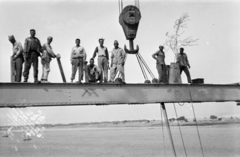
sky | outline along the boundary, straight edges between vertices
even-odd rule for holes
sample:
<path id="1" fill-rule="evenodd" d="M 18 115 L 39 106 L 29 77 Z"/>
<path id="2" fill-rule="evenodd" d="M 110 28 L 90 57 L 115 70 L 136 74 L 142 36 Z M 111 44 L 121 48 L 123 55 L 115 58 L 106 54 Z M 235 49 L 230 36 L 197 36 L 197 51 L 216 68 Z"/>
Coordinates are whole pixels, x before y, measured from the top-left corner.
<path id="1" fill-rule="evenodd" d="M 158 50 L 158 46 L 164 44 L 167 38 L 166 32 L 174 33 L 174 21 L 184 13 L 188 13 L 190 21 L 187 22 L 187 28 L 183 28 L 184 33 L 181 38 L 192 36 L 195 39 L 199 39 L 196 46 L 184 47 L 187 54 L 191 67 L 190 71 L 192 78 L 204 78 L 205 83 L 212 84 L 226 84 L 240 82 L 240 17 L 240 2 L 236 0 L 163 0 L 156 1 L 149 0 L 140 0 L 140 9 L 142 17 L 140 21 L 136 38 L 134 41 L 135 46 L 139 45 L 139 51 L 156 77 L 157 75 L 156 64 L 151 55 Z M 59 0 L 42 1 L 15 1 L 0 1 L 0 54 L 1 58 L 0 67 L 0 82 L 10 82 L 10 57 L 12 53 L 12 46 L 8 39 L 8 35 L 14 35 L 17 40 L 24 44 L 25 38 L 29 37 L 29 29 L 36 29 L 36 37 L 39 38 L 42 44 L 46 42 L 48 35 L 53 37 L 52 47 L 54 52 L 61 55 L 61 59 L 65 75 L 68 82 L 70 82 L 71 71 L 70 56 L 71 50 L 75 45 L 75 38 L 81 38 L 81 44 L 86 50 L 88 60 L 92 57 L 95 47 L 98 46 L 98 39 L 102 38 L 106 39 L 104 44 L 110 52 L 113 48 L 113 41 L 118 39 L 120 47 L 129 46 L 122 29 L 118 21 L 119 15 L 119 11 L 118 0 L 92 1 L 94 0 L 64 1 Z M 39 110 L 45 114 L 46 123 L 72 123 L 81 122 L 104 121 L 147 119 L 161 119 L 160 104 L 150 104 L 148 105 L 127 105 L 107 106 L 99 107 L 95 106 L 55 107 L 44 107 L 19 109 L 17 110 L 36 112 Z M 233 102 L 225 103 L 199 103 L 193 104 L 198 118 L 208 117 L 213 114 L 219 116 L 240 116 L 240 107 Z M 125 67 L 125 75 L 127 83 L 140 83 L 144 82 L 144 78 L 142 74 L 135 55 L 128 55 Z M 51 63 L 51 70 L 48 80 L 53 83 L 62 81 L 59 69 L 55 58 Z M 185 104 L 183 107 L 176 104 L 178 115 L 193 118 L 193 114 L 191 104 Z M 0 108 L 0 125 L 4 125 L 9 124 L 7 114 L 11 113 L 11 109 L 4 109 Z M 174 55 L 172 51 L 166 48 L 165 50 L 166 56 L 165 60 L 167 65 L 174 61 Z M 170 118 L 175 116 L 173 104 L 166 104 L 167 111 Z M 123 0 L 123 7 L 130 5 L 134 5 L 134 0 Z M 31 67 L 29 81 L 33 83 L 33 72 Z M 185 84 L 188 80 L 183 72 L 182 80 Z M 39 80 L 42 72 L 41 64 L 39 64 Z"/>

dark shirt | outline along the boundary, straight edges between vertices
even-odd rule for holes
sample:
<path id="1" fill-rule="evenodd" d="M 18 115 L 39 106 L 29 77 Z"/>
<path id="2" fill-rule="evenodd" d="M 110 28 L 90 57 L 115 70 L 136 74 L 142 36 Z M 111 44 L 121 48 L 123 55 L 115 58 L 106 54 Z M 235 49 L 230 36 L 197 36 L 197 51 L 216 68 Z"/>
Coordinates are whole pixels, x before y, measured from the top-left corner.
<path id="1" fill-rule="evenodd" d="M 39 47 L 39 43 L 37 39 L 35 38 L 29 38 L 32 39 L 30 41 L 31 45 L 30 43 L 31 47 L 30 45 L 30 51 L 32 51 L 37 52 Z"/>

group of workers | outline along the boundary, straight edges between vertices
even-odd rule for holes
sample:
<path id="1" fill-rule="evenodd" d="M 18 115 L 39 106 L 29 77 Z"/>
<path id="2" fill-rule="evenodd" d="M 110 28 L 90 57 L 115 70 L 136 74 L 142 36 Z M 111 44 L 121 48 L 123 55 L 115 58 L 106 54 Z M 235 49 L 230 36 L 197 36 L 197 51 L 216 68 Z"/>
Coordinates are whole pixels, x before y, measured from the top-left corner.
<path id="1" fill-rule="evenodd" d="M 88 82 L 100 82 L 98 83 L 107 82 L 114 82 L 115 77 L 119 72 L 119 77 L 121 77 L 123 83 L 125 83 L 124 66 L 126 58 L 126 54 L 124 50 L 120 48 L 117 40 L 114 41 L 114 47 L 111 54 L 110 59 L 111 63 L 109 68 L 109 55 L 107 47 L 103 46 L 104 44 L 104 39 L 100 37 L 99 42 L 99 46 L 94 50 L 93 56 L 90 60 L 88 65 L 86 60 L 87 56 L 86 52 L 83 46 L 80 46 L 80 39 L 75 40 L 76 45 L 72 49 L 70 60 L 72 65 L 71 83 L 75 78 L 76 73 L 79 69 L 79 78 L 78 83 L 82 83 L 84 72 L 85 74 L 85 81 Z M 20 42 L 16 41 L 13 35 L 9 36 L 9 40 L 13 45 L 13 51 L 12 60 L 14 64 L 15 74 L 15 82 L 21 82 L 22 72 L 22 66 L 24 62 L 24 68 L 23 72 L 24 82 L 28 82 L 29 71 L 32 65 L 34 70 L 33 74 L 35 83 L 39 83 L 38 76 L 38 57 L 41 57 L 42 69 L 42 73 L 41 82 L 47 83 L 50 70 L 50 63 L 52 58 L 60 58 L 59 54 L 56 55 L 53 51 L 51 45 L 52 40 L 53 42 L 53 37 L 48 37 L 46 43 L 42 45 L 41 44 L 39 39 L 35 37 L 36 33 L 35 29 L 30 29 L 30 37 L 25 39 L 24 48 L 22 46 Z M 98 65 L 94 65 L 94 60 L 97 55 L 98 57 Z M 110 78 L 108 81 L 108 71 L 110 68 Z"/>
<path id="2" fill-rule="evenodd" d="M 76 73 L 79 69 L 79 77 L 78 83 L 82 82 L 84 74 L 85 72 L 85 82 L 97 82 L 102 83 L 113 82 L 118 72 L 121 78 L 123 83 L 125 83 L 124 66 L 126 59 L 126 54 L 124 50 L 120 48 L 117 40 L 114 41 L 114 47 L 111 53 L 110 68 L 109 66 L 109 55 L 107 47 L 104 46 L 104 39 L 100 37 L 99 41 L 99 45 L 95 49 L 93 55 L 88 64 L 86 60 L 87 56 L 86 52 L 83 46 L 80 46 L 80 39 L 76 39 L 75 42 L 76 45 L 72 49 L 70 60 L 72 65 L 71 83 L 75 78 Z M 56 55 L 53 51 L 51 45 L 53 38 L 48 36 L 47 41 L 42 46 L 39 39 L 35 37 L 36 33 L 35 29 L 30 29 L 30 37 L 25 39 L 24 48 L 22 46 L 20 42 L 16 41 L 13 35 L 9 36 L 9 40 L 13 45 L 13 51 L 12 60 L 14 64 L 15 74 L 15 82 L 21 82 L 22 72 L 22 66 L 25 62 L 23 72 L 24 82 L 28 82 L 29 72 L 32 65 L 33 67 L 33 74 L 35 83 L 39 82 L 38 77 L 38 57 L 41 56 L 42 69 L 42 73 L 41 82 L 48 83 L 48 77 L 50 70 L 50 63 L 52 58 L 60 58 L 59 54 Z M 151 56 L 156 60 L 156 66 L 158 73 L 158 83 L 164 83 L 164 76 L 166 73 L 165 56 L 164 47 L 159 45 L 159 50 Z M 184 53 L 184 49 L 180 47 L 180 52 L 177 56 L 177 62 L 179 66 L 180 70 L 180 75 L 184 71 L 187 77 L 189 83 L 191 83 L 191 78 L 189 70 L 190 66 L 186 53 Z M 97 55 L 98 57 L 98 65 L 94 65 L 94 60 Z M 110 69 L 110 78 L 108 81 L 108 71 Z"/>

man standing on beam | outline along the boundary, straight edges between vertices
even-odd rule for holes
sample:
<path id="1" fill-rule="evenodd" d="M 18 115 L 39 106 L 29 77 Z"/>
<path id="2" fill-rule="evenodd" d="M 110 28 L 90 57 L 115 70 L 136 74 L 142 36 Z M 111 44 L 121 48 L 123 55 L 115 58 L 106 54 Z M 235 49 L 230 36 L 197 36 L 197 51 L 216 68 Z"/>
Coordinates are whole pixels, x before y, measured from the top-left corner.
<path id="1" fill-rule="evenodd" d="M 104 42 L 104 39 L 102 38 L 100 38 L 99 41 L 100 46 L 96 47 L 92 57 L 93 59 L 95 58 L 97 53 L 98 53 L 98 66 L 102 72 L 103 79 L 105 83 L 108 81 L 108 76 L 109 60 L 109 56 L 107 47 L 103 46 Z"/>
<path id="2" fill-rule="evenodd" d="M 114 43 L 114 49 L 112 51 L 111 60 L 110 81 L 110 82 L 114 82 L 114 79 L 118 71 L 119 71 L 120 74 L 122 79 L 122 82 L 125 83 L 124 65 L 125 63 L 126 55 L 125 51 L 121 48 L 120 49 L 119 44 L 117 40 L 115 40 Z"/>
<path id="3" fill-rule="evenodd" d="M 34 82 L 37 83 L 38 83 L 38 57 L 41 56 L 42 48 L 41 44 L 39 39 L 35 37 L 36 31 L 33 29 L 31 29 L 30 32 L 31 37 L 26 38 L 24 46 L 24 58 L 25 62 L 23 75 L 24 77 L 24 82 L 27 82 L 28 80 L 29 75 L 29 71 L 31 67 L 32 63 L 33 64 L 34 72 Z"/>
<path id="4" fill-rule="evenodd" d="M 193 82 L 191 80 L 190 71 L 189 73 L 190 66 L 186 53 L 184 53 L 184 48 L 180 48 L 180 52 L 177 56 L 177 62 L 179 65 L 180 69 L 180 73 L 181 75 L 182 71 L 184 71 L 187 77 L 188 81 L 188 83 L 189 83 Z"/>
<path id="5" fill-rule="evenodd" d="M 81 83 L 81 81 L 83 77 L 83 69 L 84 63 L 86 60 L 87 55 L 86 54 L 84 47 L 80 46 L 80 39 L 77 39 L 75 40 L 76 46 L 72 48 L 71 56 L 70 60 L 72 65 L 72 72 L 71 81 L 72 83 L 75 78 L 76 73 L 78 68 L 79 68 L 79 79 L 78 83 Z"/>

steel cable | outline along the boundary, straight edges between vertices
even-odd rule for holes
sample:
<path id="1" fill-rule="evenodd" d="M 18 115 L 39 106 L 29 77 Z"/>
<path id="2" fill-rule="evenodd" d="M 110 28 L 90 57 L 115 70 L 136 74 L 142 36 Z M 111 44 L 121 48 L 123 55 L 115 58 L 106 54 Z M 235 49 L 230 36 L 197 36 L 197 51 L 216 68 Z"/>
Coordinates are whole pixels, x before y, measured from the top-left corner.
<path id="1" fill-rule="evenodd" d="M 148 72 L 151 76 L 153 78 L 155 78 L 154 74 L 152 72 L 143 58 L 139 52 L 138 55 L 144 65 Z"/>
<path id="2" fill-rule="evenodd" d="M 198 135 L 199 141 L 200 144 L 203 157 L 204 157 L 204 153 L 203 149 L 200 135 L 198 127 L 198 125 L 195 112 L 194 107 L 192 101 L 193 103 L 192 98 L 191 92 L 188 84 L 189 93 L 191 101 L 192 108 L 195 120 L 196 124 L 197 131 Z"/>
<path id="3" fill-rule="evenodd" d="M 161 117 L 162 129 L 163 137 L 164 151 L 164 156 L 166 157 L 165 143 L 164 130 L 163 118 L 162 113 L 163 112 L 160 106 Z"/>
<path id="4" fill-rule="evenodd" d="M 177 120 L 179 128 L 180 133 L 183 145 L 185 154 L 186 156 L 187 157 L 187 154 L 184 142 L 181 129 L 179 121 Z M 173 103 L 176 116 L 177 119 L 178 119 L 177 111 L 176 110 L 175 103 Z"/>

